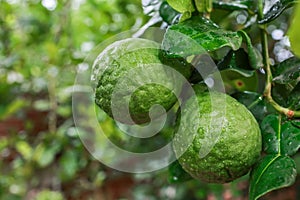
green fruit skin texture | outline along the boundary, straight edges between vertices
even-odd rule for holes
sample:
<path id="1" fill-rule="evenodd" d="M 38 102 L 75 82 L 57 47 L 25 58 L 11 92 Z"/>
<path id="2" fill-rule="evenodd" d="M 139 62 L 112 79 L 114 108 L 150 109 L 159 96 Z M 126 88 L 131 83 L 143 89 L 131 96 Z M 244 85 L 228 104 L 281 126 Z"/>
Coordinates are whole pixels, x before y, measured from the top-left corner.
<path id="1" fill-rule="evenodd" d="M 191 110 L 186 109 L 186 113 L 181 113 L 180 120 L 177 120 L 177 128 L 180 122 L 182 127 L 189 131 L 189 126 L 197 126 L 192 118 L 198 115 L 199 119 L 199 125 L 197 133 L 194 133 L 192 142 L 185 152 L 180 154 L 179 150 L 182 146 L 182 141 L 187 137 L 184 133 L 175 137 L 173 143 L 175 154 L 183 168 L 187 172 L 193 177 L 200 180 L 211 183 L 223 183 L 230 182 L 248 173 L 252 166 L 257 162 L 260 157 L 262 146 L 261 135 L 259 126 L 253 115 L 249 112 L 247 108 L 228 95 L 217 92 L 205 92 L 200 93 L 196 91 L 196 98 L 198 102 L 200 113 L 193 115 Z M 220 119 L 225 120 L 222 125 L 219 137 L 209 153 L 204 157 L 200 159 L 199 152 L 201 144 L 211 143 L 211 139 L 205 138 L 207 131 L 214 131 L 214 123 Z M 211 97 L 214 101 L 214 110 L 212 111 Z M 189 99 L 184 106 L 189 108 L 190 104 Z M 213 126 L 209 129 L 210 124 Z M 226 103 L 224 104 L 224 97 Z"/>
<path id="2" fill-rule="evenodd" d="M 152 106 L 156 104 L 160 105 L 167 111 L 176 103 L 177 99 L 173 92 L 165 86 L 173 87 L 172 77 L 167 73 L 165 71 L 163 67 L 152 69 L 150 65 L 163 66 L 159 58 L 159 44 L 150 40 L 135 38 L 128 38 L 130 39 L 121 40 L 110 45 L 98 56 L 98 64 L 94 67 L 92 76 L 97 84 L 95 91 L 95 103 L 110 116 L 113 117 L 111 106 L 116 106 L 115 107 L 117 112 L 124 113 L 123 107 L 119 105 L 125 102 L 128 102 L 130 116 L 126 116 L 116 119 L 118 121 L 129 124 L 132 122 L 126 120 L 131 117 L 134 123 L 142 124 L 150 121 L 149 111 Z M 118 81 L 125 77 L 126 81 L 118 93 L 118 97 L 114 104 L 112 105 L 112 95 Z M 147 84 L 142 84 L 147 80 L 151 82 L 154 76 L 156 80 L 162 80 L 166 83 L 164 85 L 156 84 L 154 79 L 153 83 Z M 137 73 L 133 79 L 132 75 L 126 76 L 129 71 L 132 71 L 144 68 L 143 73 Z M 133 86 L 139 86 L 132 92 L 130 92 Z M 148 63 L 150 67 L 147 69 Z"/>

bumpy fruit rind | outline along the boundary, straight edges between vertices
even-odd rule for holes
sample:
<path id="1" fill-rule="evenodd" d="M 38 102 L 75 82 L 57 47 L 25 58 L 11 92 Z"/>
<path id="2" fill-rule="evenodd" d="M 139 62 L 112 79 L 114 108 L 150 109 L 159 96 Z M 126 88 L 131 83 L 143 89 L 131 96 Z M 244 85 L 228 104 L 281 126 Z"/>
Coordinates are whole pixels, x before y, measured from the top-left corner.
<path id="1" fill-rule="evenodd" d="M 176 83 L 172 73 L 168 72 L 159 59 L 160 47 L 158 43 L 149 40 L 137 38 L 128 38 L 130 39 L 120 40 L 110 45 L 99 55 L 93 68 L 92 80 L 95 84 L 95 103 L 110 116 L 119 122 L 130 124 L 135 123 L 140 124 L 145 123 L 150 121 L 149 110 L 154 105 L 160 105 L 167 111 L 175 104 L 177 100 L 175 93 L 181 89 L 180 83 Z M 161 110 L 151 117 L 156 118 L 163 114 Z M 124 110 L 124 106 L 128 106 L 129 114 Z M 117 96 L 112 103 L 112 97 L 113 93 Z M 124 82 L 117 87 L 118 81 Z M 156 84 L 156 80 L 160 80 L 160 84 Z"/>
<path id="2" fill-rule="evenodd" d="M 262 146 L 260 129 L 256 120 L 246 107 L 238 102 L 233 98 L 225 94 L 217 92 L 207 92 L 201 93 L 196 91 L 197 99 L 199 107 L 200 113 L 193 114 L 189 109 L 182 109 L 186 111 L 181 115 L 177 121 L 177 127 L 179 127 L 179 123 L 184 132 L 175 136 L 173 143 L 174 150 L 177 157 L 184 170 L 189 173 L 192 177 L 206 182 L 215 183 L 224 183 L 232 181 L 248 173 L 251 167 L 257 162 L 260 157 Z M 216 138 L 216 142 L 207 155 L 202 158 L 199 155 L 200 148 L 204 145 L 211 144 L 212 138 Z M 179 152 L 184 148 L 182 145 L 187 137 L 187 134 L 193 134 L 193 139 L 191 145 L 187 148 L 185 152 Z M 196 133 L 189 133 L 190 126 L 198 126 Z M 190 103 L 189 99 L 184 106 L 188 108 Z M 218 137 L 206 137 L 211 134 Z M 197 117 L 199 120 L 199 124 L 195 123 Z M 222 121 L 221 127 L 217 124 Z M 214 105 L 212 111 L 212 98 Z M 215 134 L 216 130 L 221 132 Z"/>

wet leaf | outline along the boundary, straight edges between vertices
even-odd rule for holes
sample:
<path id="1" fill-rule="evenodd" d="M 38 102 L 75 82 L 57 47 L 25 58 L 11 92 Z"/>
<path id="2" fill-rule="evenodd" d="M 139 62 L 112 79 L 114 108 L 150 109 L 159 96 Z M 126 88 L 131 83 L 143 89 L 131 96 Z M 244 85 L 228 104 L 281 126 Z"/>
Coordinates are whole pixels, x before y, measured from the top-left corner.
<path id="1" fill-rule="evenodd" d="M 221 70 L 221 74 L 222 80 L 218 79 L 218 76 L 214 76 L 216 82 L 221 81 L 219 82 L 223 81 L 225 87 L 226 93 L 231 94 L 235 93 L 239 91 L 241 92 L 244 91 L 255 91 L 257 90 L 258 82 L 258 78 L 257 73 L 253 73 L 253 75 L 248 77 L 246 77 L 238 71 L 231 69 Z"/>
<path id="2" fill-rule="evenodd" d="M 295 181 L 297 173 L 295 163 L 291 158 L 285 156 L 277 155 L 266 155 L 260 162 L 256 164 L 250 175 L 250 185 L 249 200 L 255 200 L 267 193 L 274 190 L 292 185 Z"/>
<path id="3" fill-rule="evenodd" d="M 274 100 L 282 106 L 287 107 L 288 107 L 288 101 L 289 95 L 292 89 L 290 85 L 288 84 L 273 84 L 272 91 L 272 96 Z"/>
<path id="4" fill-rule="evenodd" d="M 239 49 L 241 45 L 242 39 L 240 35 L 236 32 L 229 31 L 222 29 L 215 24 L 211 21 L 203 17 L 199 16 L 195 16 L 176 25 L 170 26 L 170 27 L 165 34 L 164 39 L 162 43 L 162 48 L 167 51 L 169 56 L 180 56 L 185 58 L 188 56 L 203 53 L 206 51 L 211 52 L 219 49 L 223 47 L 229 47 L 235 50 Z"/>
<path id="5" fill-rule="evenodd" d="M 274 20 L 281 15 L 282 12 L 288 8 L 292 7 L 297 1 L 298 0 L 279 0 L 270 8 L 264 16 L 264 18 L 258 21 L 259 24 L 263 24 L 268 23 Z"/>
<path id="6" fill-rule="evenodd" d="M 160 51 L 159 56 L 159 57 L 163 64 L 171 67 L 181 73 L 184 77 L 189 78 L 191 75 L 191 71 L 192 73 L 193 68 L 192 64 L 188 63 L 185 59 L 181 57 L 171 58 L 168 57 L 166 52 L 164 51 Z"/>
<path id="7" fill-rule="evenodd" d="M 174 24 L 176 21 L 176 19 L 179 19 L 180 13 L 178 12 L 174 9 L 165 1 L 163 1 L 159 9 L 159 13 L 163 20 L 164 21 L 169 24 Z"/>
<path id="8" fill-rule="evenodd" d="M 195 9 L 193 4 L 193 0 L 167 0 L 168 4 L 176 10 L 181 13 L 193 13 L 191 12 L 195 11 Z"/>
<path id="9" fill-rule="evenodd" d="M 202 13 L 207 12 L 211 12 L 212 8 L 212 0 L 194 0 L 196 7 L 198 12 Z"/>
<path id="10" fill-rule="evenodd" d="M 299 110 L 300 108 L 300 82 L 298 82 L 298 83 L 291 92 L 288 97 L 288 101 L 287 99 L 288 105 L 289 107 L 294 110 Z"/>
<path id="11" fill-rule="evenodd" d="M 219 70 L 231 69 L 232 70 L 238 72 L 244 76 L 246 77 L 250 77 L 253 76 L 254 72 L 255 72 L 250 65 L 248 58 L 248 54 L 242 49 L 240 49 L 236 51 L 230 51 L 217 65 Z"/>
<path id="12" fill-rule="evenodd" d="M 254 69 L 258 69 L 263 67 L 263 61 L 262 56 L 258 50 L 254 47 L 253 46 L 250 38 L 246 32 L 242 31 L 238 31 L 238 32 L 243 38 L 246 43 L 247 47 L 249 60 L 250 66 Z"/>
<path id="13" fill-rule="evenodd" d="M 273 82 L 283 84 L 289 83 L 297 81 L 298 78 L 299 80 L 300 74 L 300 59 L 296 57 L 292 57 L 282 62 L 275 66 L 274 65 L 273 72 L 274 76 L 273 78 Z"/>
<path id="14" fill-rule="evenodd" d="M 295 120 L 291 120 L 291 122 L 295 127 L 300 129 L 300 119 L 293 119 Z"/>
<path id="15" fill-rule="evenodd" d="M 267 114 L 268 113 L 266 103 L 261 94 L 253 92 L 246 91 L 244 92 L 238 92 L 232 95 L 232 96 L 247 107 L 255 117 L 259 123 L 260 123 Z"/>
<path id="16" fill-rule="evenodd" d="M 291 156 L 295 154 L 298 150 L 300 146 L 300 129 L 294 126 L 292 122 L 290 121 L 283 121 L 281 115 L 275 114 L 271 114 L 264 118 L 263 123 L 262 121 L 261 126 L 263 141 L 263 147 L 264 151 L 268 154 L 275 154 L 280 155 Z"/>
<path id="17" fill-rule="evenodd" d="M 216 0 L 214 1 L 213 2 L 213 7 L 217 9 L 221 9 L 233 11 L 238 10 L 249 10 L 250 7 L 251 9 L 254 3 L 252 0 L 240 0 L 228 1 L 220 0 Z"/>

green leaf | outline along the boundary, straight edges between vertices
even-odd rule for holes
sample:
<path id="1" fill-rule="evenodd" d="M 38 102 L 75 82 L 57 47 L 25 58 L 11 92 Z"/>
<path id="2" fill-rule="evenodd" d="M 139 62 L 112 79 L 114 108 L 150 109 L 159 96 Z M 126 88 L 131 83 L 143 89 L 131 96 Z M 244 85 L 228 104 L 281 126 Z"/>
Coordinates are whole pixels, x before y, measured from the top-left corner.
<path id="1" fill-rule="evenodd" d="M 206 12 L 210 13 L 212 11 L 213 7 L 213 0 L 205 0 L 205 8 Z"/>
<path id="2" fill-rule="evenodd" d="M 188 173 L 184 171 L 184 170 L 178 161 L 176 160 L 170 165 L 169 166 L 169 178 L 168 178 L 170 183 L 181 183 L 185 181 L 191 180 L 192 178 Z"/>
<path id="3" fill-rule="evenodd" d="M 181 73 L 184 77 L 189 78 L 193 69 L 193 67 L 191 63 L 188 63 L 186 59 L 181 57 L 172 58 L 168 57 L 167 52 L 165 51 L 160 51 L 159 54 L 159 58 L 162 62 L 163 64 L 171 67 Z"/>
<path id="4" fill-rule="evenodd" d="M 28 102 L 23 99 L 17 99 L 13 100 L 10 104 L 6 105 L 5 104 L 4 110 L 0 112 L 0 120 L 2 120 L 9 117 L 18 111 L 23 108 L 27 105 L 28 105 Z"/>
<path id="5" fill-rule="evenodd" d="M 285 156 L 275 155 L 267 155 L 257 164 L 251 172 L 250 177 L 250 185 L 249 200 L 255 200 L 267 193 L 274 190 L 292 185 L 295 181 L 297 173 L 295 163 L 291 158 Z"/>
<path id="6" fill-rule="evenodd" d="M 263 143 L 264 151 L 268 154 L 275 154 L 280 155 L 291 156 L 295 154 L 298 150 L 300 146 L 300 129 L 294 126 L 292 122 L 290 121 L 282 121 L 281 115 L 273 114 L 266 116 L 265 118 L 261 124 L 262 135 L 263 139 Z"/>
<path id="7" fill-rule="evenodd" d="M 243 10 L 252 11 L 248 8 L 252 8 L 252 7 L 255 2 L 252 1 L 254 0 L 236 0 L 232 1 L 217 0 L 213 1 L 213 7 L 217 9 L 230 10 L 230 11 Z"/>
<path id="8" fill-rule="evenodd" d="M 299 110 L 300 108 L 300 82 L 298 82 L 298 83 L 293 89 L 289 95 L 288 98 L 287 102 L 290 108 L 294 110 Z"/>
<path id="9" fill-rule="evenodd" d="M 37 194 L 35 198 L 37 200 L 63 200 L 65 199 L 61 193 L 56 191 L 43 190 Z"/>
<path id="10" fill-rule="evenodd" d="M 198 12 L 202 13 L 206 11 L 205 6 L 205 1 L 207 0 L 194 0 L 196 7 Z"/>
<path id="11" fill-rule="evenodd" d="M 272 96 L 275 101 L 279 104 L 284 107 L 288 107 L 288 98 L 290 93 L 293 88 L 290 87 L 290 84 L 278 84 L 274 83 L 272 89 Z"/>
<path id="12" fill-rule="evenodd" d="M 207 12 L 211 12 L 212 8 L 212 0 L 194 0 L 196 7 L 198 12 L 202 13 Z"/>
<path id="13" fill-rule="evenodd" d="M 282 12 L 288 8 L 289 8 L 294 5 L 297 1 L 298 0 L 279 0 L 270 8 L 264 16 L 264 18 L 258 21 L 259 24 L 263 24 L 268 23 L 274 20 L 281 15 Z"/>
<path id="14" fill-rule="evenodd" d="M 299 28 L 300 20 L 300 3 L 298 3 L 294 11 L 294 16 L 287 34 L 289 37 L 291 44 L 291 48 L 292 50 L 295 54 L 296 55 L 300 57 L 300 38 L 299 36 L 300 32 Z"/>
<path id="15" fill-rule="evenodd" d="M 161 17 L 163 20 L 164 21 L 169 24 L 174 24 L 174 23 L 178 17 L 179 20 L 179 17 L 180 13 L 178 12 L 170 6 L 167 2 L 168 1 L 163 1 L 159 9 L 159 13 Z"/>
<path id="16" fill-rule="evenodd" d="M 246 32 L 242 31 L 238 31 L 238 32 L 243 38 L 247 45 L 248 54 L 251 67 L 254 69 L 258 69 L 263 67 L 263 61 L 262 56 L 258 50 L 254 47 L 253 46 L 250 38 Z"/>
<path id="17" fill-rule="evenodd" d="M 250 77 L 254 75 L 255 70 L 252 69 L 250 65 L 247 53 L 242 49 L 240 49 L 236 51 L 230 51 L 217 65 L 219 70 L 231 69 L 234 71 L 238 72 L 244 76 L 246 77 Z"/>
<path id="18" fill-rule="evenodd" d="M 261 94 L 253 92 L 246 91 L 244 92 L 238 92 L 232 95 L 232 96 L 247 107 L 255 117 L 259 123 L 260 123 L 267 114 L 268 113 L 266 103 Z"/>
<path id="19" fill-rule="evenodd" d="M 193 0 L 167 0 L 168 4 L 172 7 L 177 11 L 181 13 L 191 13 L 196 10 L 195 9 L 193 4 Z"/>
<path id="20" fill-rule="evenodd" d="M 0 152 L 1 152 L 9 145 L 9 141 L 8 138 L 4 137 L 0 139 Z"/>
<path id="21" fill-rule="evenodd" d="M 41 167 L 45 167 L 52 163 L 56 155 L 59 151 L 61 147 L 60 144 L 56 143 L 51 145 L 52 146 L 43 144 L 45 143 L 40 143 L 34 150 L 33 156 L 33 160 Z"/>
<path id="22" fill-rule="evenodd" d="M 289 121 L 282 124 L 281 132 L 282 130 L 282 137 L 281 146 L 283 147 L 282 150 L 282 155 L 295 155 L 300 147 L 300 128 L 294 125 L 293 122 Z"/>
<path id="23" fill-rule="evenodd" d="M 273 73 L 274 75 L 273 82 L 283 84 L 295 82 L 300 76 L 300 59 L 296 57 L 292 57 L 284 61 L 273 67 Z"/>
<path id="24" fill-rule="evenodd" d="M 73 178 L 74 178 L 76 171 L 77 173 L 78 167 L 77 153 L 73 151 L 68 150 L 67 152 L 66 150 L 62 156 L 59 161 L 60 167 L 60 175 L 62 180 L 64 181 L 69 180 Z"/>
<path id="25" fill-rule="evenodd" d="M 295 127 L 300 129 L 300 119 L 295 119 L 290 122 L 295 126 Z"/>
<path id="26" fill-rule="evenodd" d="M 262 135 L 263 141 L 263 148 L 266 153 L 271 154 L 280 154 L 280 143 L 281 135 L 280 137 L 281 120 L 281 116 L 279 115 L 271 114 L 266 117 L 261 124 Z"/>
<path id="27" fill-rule="evenodd" d="M 22 155 L 25 160 L 30 160 L 32 156 L 33 150 L 29 144 L 25 141 L 18 141 L 15 146 L 16 150 Z"/>
<path id="28" fill-rule="evenodd" d="M 215 80 L 224 82 L 225 89 L 227 94 L 232 94 L 239 91 L 257 91 L 258 82 L 258 78 L 257 73 L 254 73 L 253 76 L 247 77 L 246 77 L 239 72 L 241 71 L 238 71 L 230 69 L 226 69 L 221 71 L 221 79 L 218 78 L 218 76 L 214 76 Z"/>
<path id="29" fill-rule="evenodd" d="M 206 51 L 211 52 L 219 49 L 223 47 L 229 47 L 235 50 L 239 49 L 241 45 L 242 39 L 240 35 L 236 32 L 228 31 L 223 29 L 219 27 L 211 21 L 203 17 L 199 16 L 194 16 L 194 17 L 175 25 L 170 26 L 166 32 L 162 44 L 162 49 L 166 50 L 169 56 L 180 56 L 186 58 L 187 56 L 199 54 L 203 53 Z"/>

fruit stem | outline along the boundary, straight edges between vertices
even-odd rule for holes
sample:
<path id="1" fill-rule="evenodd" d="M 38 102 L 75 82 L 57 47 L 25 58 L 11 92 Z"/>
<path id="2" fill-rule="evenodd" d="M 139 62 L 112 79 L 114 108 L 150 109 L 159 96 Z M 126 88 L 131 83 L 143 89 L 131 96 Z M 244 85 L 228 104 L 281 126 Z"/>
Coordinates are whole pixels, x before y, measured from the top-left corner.
<path id="1" fill-rule="evenodd" d="M 289 118 L 298 117 L 300 117 L 300 111 L 294 111 L 287 108 L 281 106 L 273 99 L 271 94 L 272 86 L 272 82 L 273 78 L 270 66 L 269 58 L 268 45 L 268 41 L 266 28 L 266 24 L 264 24 L 259 26 L 260 28 L 261 39 L 262 47 L 262 52 L 264 68 L 266 72 L 266 83 L 264 91 L 264 96 L 271 105 L 279 112 L 285 115 Z M 263 0 L 259 0 L 258 9 L 258 20 L 262 20 L 264 16 L 263 11 Z"/>

